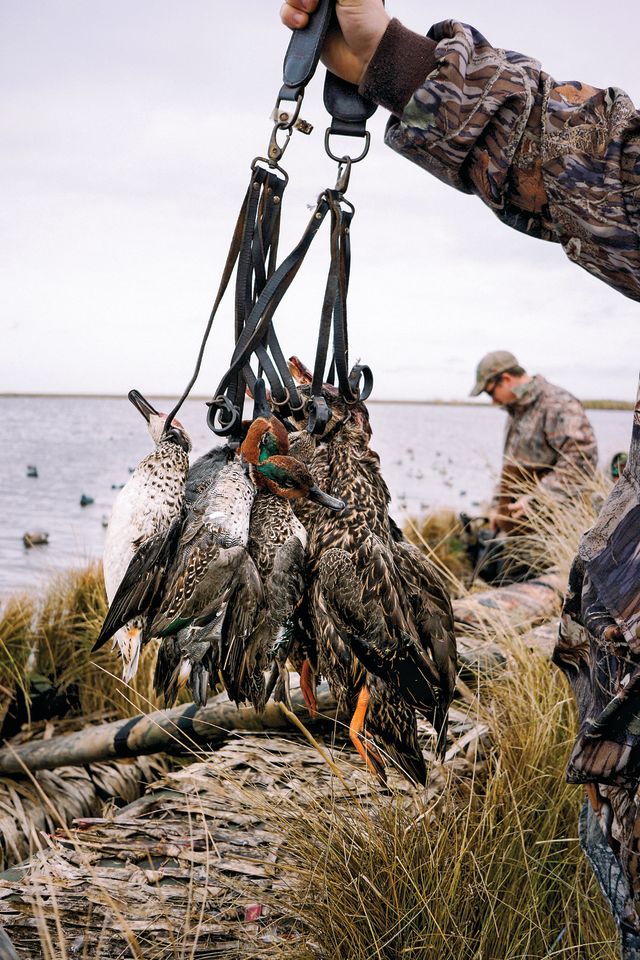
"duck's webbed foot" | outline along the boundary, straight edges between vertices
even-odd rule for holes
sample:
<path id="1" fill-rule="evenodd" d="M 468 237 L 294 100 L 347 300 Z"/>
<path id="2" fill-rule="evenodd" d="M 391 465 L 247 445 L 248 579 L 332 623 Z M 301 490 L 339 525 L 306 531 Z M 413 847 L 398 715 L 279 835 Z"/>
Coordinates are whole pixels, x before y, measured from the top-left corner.
<path id="1" fill-rule="evenodd" d="M 364 685 L 360 691 L 355 711 L 350 724 L 349 733 L 351 741 L 356 750 L 365 762 L 368 768 L 384 787 L 387 780 L 385 765 L 378 751 L 365 736 L 365 721 L 370 699 L 368 689 Z"/>
<path id="2" fill-rule="evenodd" d="M 315 718 L 318 713 L 318 708 L 316 694 L 316 674 L 309 660 L 305 659 L 302 666 L 300 674 L 300 688 L 304 699 L 307 706 L 310 717 Z"/>
<path id="3" fill-rule="evenodd" d="M 267 681 L 265 695 L 267 701 L 273 693 L 273 698 L 276 703 L 284 702 L 288 709 L 292 710 L 292 705 L 290 693 L 289 672 L 287 663 L 289 653 L 292 643 L 292 639 L 282 632 L 274 642 L 268 656 L 269 660 L 272 664 L 270 675 Z"/>

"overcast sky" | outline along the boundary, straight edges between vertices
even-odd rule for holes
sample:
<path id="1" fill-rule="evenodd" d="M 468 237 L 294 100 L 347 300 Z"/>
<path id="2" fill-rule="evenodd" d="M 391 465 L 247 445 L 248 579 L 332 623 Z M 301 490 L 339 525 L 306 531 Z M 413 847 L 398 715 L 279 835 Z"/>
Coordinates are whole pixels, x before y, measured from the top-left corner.
<path id="1" fill-rule="evenodd" d="M 146 393 L 179 394 L 190 375 L 254 156 L 266 150 L 288 32 L 278 23 L 279 0 L 101 0 L 0 0 L 1 137 L 0 164 L 2 349 L 0 353 L 0 392 L 123 393 L 134 386 Z M 381 141 L 386 112 L 380 109 L 371 124 L 373 140 L 370 156 L 353 170 L 349 195 L 357 207 L 352 233 L 353 261 L 349 304 L 352 359 L 360 357 L 374 368 L 376 398 L 462 398 L 469 392 L 477 359 L 489 349 L 511 348 L 531 372 L 541 372 L 582 396 L 633 399 L 640 362 L 639 307 L 570 263 L 559 246 L 535 241 L 501 225 L 477 199 L 454 192 L 392 152 Z M 475 24 L 493 44 L 536 56 L 555 78 L 623 88 L 640 105 L 637 41 L 640 34 L 640 8 L 627 0 L 538 0 L 534 3 L 388 0 L 388 10 L 411 28 L 425 33 L 432 22 L 451 17 Z M 296 134 L 283 162 L 291 177 L 283 212 L 282 253 L 296 243 L 319 191 L 335 181 L 335 168 L 323 153 L 324 114 L 319 73 L 307 94 L 302 115 L 316 126 L 311 138 Z M 328 254 L 325 232 L 275 317 L 285 352 L 312 356 Z M 231 352 L 232 300 L 220 311 L 196 394 L 213 392 Z"/>

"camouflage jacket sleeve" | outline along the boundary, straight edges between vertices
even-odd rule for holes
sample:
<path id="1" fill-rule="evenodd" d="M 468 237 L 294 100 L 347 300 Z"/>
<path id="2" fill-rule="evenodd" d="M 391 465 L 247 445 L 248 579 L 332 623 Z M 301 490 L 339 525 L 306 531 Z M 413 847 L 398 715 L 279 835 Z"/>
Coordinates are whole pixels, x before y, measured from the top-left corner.
<path id="1" fill-rule="evenodd" d="M 576 81 L 558 83 L 543 72 L 538 61 L 515 52 L 495 48 L 473 27 L 447 20 L 431 28 L 427 38 L 416 35 L 394 20 L 387 30 L 361 84 L 361 92 L 392 111 L 385 138 L 392 148 L 458 190 L 478 195 L 504 223 L 532 236 L 561 243 L 570 259 L 627 296 L 640 301 L 640 117 L 626 93 L 614 87 L 601 90 Z"/>
<path id="2" fill-rule="evenodd" d="M 550 405 L 545 412 L 544 432 L 546 440 L 550 447 L 558 453 L 558 459 L 552 470 L 541 478 L 540 483 L 549 492 L 556 495 L 569 494 L 582 486 L 586 477 L 591 476 L 597 464 L 597 444 L 592 427 L 580 402 L 572 398 L 564 401 L 562 405 Z"/>

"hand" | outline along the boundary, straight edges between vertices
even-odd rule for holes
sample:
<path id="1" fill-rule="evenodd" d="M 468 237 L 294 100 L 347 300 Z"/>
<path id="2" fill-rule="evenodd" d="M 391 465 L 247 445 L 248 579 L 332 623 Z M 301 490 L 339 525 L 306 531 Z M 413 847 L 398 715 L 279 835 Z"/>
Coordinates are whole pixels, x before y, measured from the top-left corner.
<path id="1" fill-rule="evenodd" d="M 489 525 L 491 529 L 494 533 L 498 532 L 500 524 L 500 514 L 496 511 L 491 511 L 489 514 Z"/>
<path id="2" fill-rule="evenodd" d="M 385 11 L 382 0 L 338 0 L 337 7 L 338 28 L 330 30 L 325 41 L 322 53 L 322 60 L 329 70 L 350 83 L 359 84 L 391 18 Z M 317 8 L 318 0 L 291 0 L 283 4 L 280 15 L 283 23 L 292 29 L 303 28 L 308 24 L 309 16 Z"/>
<path id="3" fill-rule="evenodd" d="M 529 497 L 524 496 L 508 506 L 507 509 L 511 518 L 515 520 L 519 520 L 526 517 L 529 505 Z"/>

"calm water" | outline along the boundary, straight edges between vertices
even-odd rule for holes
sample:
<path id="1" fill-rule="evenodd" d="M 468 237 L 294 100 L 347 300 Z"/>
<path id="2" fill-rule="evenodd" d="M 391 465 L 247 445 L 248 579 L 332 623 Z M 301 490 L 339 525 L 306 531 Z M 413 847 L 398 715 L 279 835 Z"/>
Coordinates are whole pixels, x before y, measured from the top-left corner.
<path id="1" fill-rule="evenodd" d="M 0 469 L 0 595 L 42 586 L 56 570 L 77 566 L 101 555 L 104 536 L 103 518 L 108 518 L 119 485 L 127 481 L 129 472 L 152 447 L 144 422 L 126 399 L 81 398 L 0 398 L 0 441 L 5 452 Z M 434 506 L 449 506 L 475 513 L 481 501 L 489 495 L 500 458 L 505 413 L 491 407 L 372 404 L 370 408 L 375 448 L 381 456 L 383 471 L 393 497 L 395 515 L 400 521 L 405 512 L 416 514 Z M 599 443 L 602 463 L 606 465 L 615 451 L 628 449 L 632 414 L 626 411 L 590 411 Z M 188 401 L 179 416 L 192 437 L 195 457 L 219 442 L 206 426 L 203 401 Z M 49 533 L 49 545 L 26 550 L 21 540 L 24 532 L 41 529 Z M 38 478 L 27 478 L 27 465 L 37 465 Z M 80 507 L 82 493 L 95 499 L 92 505 Z M 170 409 L 170 401 L 160 404 L 160 409 Z"/>

